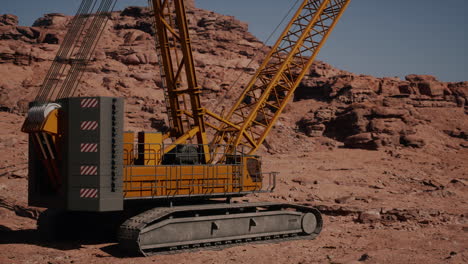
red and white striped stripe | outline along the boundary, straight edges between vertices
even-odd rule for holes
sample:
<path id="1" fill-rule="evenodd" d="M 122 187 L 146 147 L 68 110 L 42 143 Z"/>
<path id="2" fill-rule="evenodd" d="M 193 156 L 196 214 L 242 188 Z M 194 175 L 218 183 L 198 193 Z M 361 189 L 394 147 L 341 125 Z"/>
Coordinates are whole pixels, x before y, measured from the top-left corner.
<path id="1" fill-rule="evenodd" d="M 97 107 L 98 103 L 98 99 L 96 98 L 85 98 L 87 99 L 82 99 L 81 102 L 81 107 L 84 108 L 93 108 Z"/>
<path id="2" fill-rule="evenodd" d="M 81 189 L 80 190 L 80 198 L 98 198 L 98 189 L 94 189 L 85 188 Z"/>
<path id="3" fill-rule="evenodd" d="M 96 121 L 82 121 L 81 124 L 81 130 L 88 131 L 92 131 L 97 129 L 98 127 L 98 122 Z"/>
<path id="4" fill-rule="evenodd" d="M 98 167 L 96 166 L 80 166 L 80 175 L 97 175 L 98 173 Z"/>
<path id="5" fill-rule="evenodd" d="M 98 144 L 96 143 L 81 143 L 80 145 L 80 149 L 83 154 L 83 152 L 85 153 L 94 152 L 98 152 Z"/>

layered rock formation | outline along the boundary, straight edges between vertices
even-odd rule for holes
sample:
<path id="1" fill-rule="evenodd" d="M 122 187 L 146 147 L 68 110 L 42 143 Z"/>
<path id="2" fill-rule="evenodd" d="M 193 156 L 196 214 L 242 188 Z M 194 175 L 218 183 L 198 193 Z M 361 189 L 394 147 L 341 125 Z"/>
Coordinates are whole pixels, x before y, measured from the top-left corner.
<path id="1" fill-rule="evenodd" d="M 468 82 L 454 83 L 439 82 L 434 76 L 409 75 L 403 80 L 396 78 L 378 78 L 371 76 L 355 74 L 334 68 L 324 62 L 316 61 L 294 95 L 294 102 L 306 101 L 317 102 L 318 108 L 303 109 L 303 115 L 286 117 L 291 122 L 284 122 L 288 127 L 295 126 L 311 137 L 328 137 L 341 142 L 348 147 L 374 149 L 389 146 L 405 146 L 424 147 L 424 139 L 418 137 L 413 127 L 423 122 L 415 109 L 422 108 L 467 109 L 468 93 Z M 153 40 L 154 31 L 149 10 L 141 7 L 129 7 L 122 11 L 113 13 L 93 58 L 80 82 L 78 95 L 125 96 L 127 105 L 127 128 L 132 129 L 149 129 L 166 117 L 158 63 Z M 229 108 L 260 63 L 268 48 L 248 32 L 248 26 L 234 18 L 195 8 L 190 0 L 188 14 L 190 30 L 193 40 L 194 55 L 199 81 L 203 88 L 203 102 L 208 108 L 217 110 Z M 0 110 L 23 114 L 27 111 L 27 103 L 33 99 L 66 31 L 67 25 L 71 18 L 61 14 L 48 14 L 34 22 L 32 27 L 18 26 L 18 18 L 13 15 L 0 15 L 0 71 L 9 75 L 0 81 Z M 450 130 L 465 134 L 467 128 L 461 127 Z M 290 130 L 291 137 L 296 132 Z"/>
<path id="2" fill-rule="evenodd" d="M 417 136 L 414 127 L 427 121 L 417 112 L 420 108 L 455 109 L 459 109 L 468 114 L 468 107 L 466 103 L 468 99 L 468 82 L 450 83 L 440 82 L 435 76 L 421 75 L 407 75 L 403 81 L 398 78 L 378 78 L 371 76 L 354 74 L 336 69 L 322 62 L 316 62 L 312 68 L 310 75 L 302 83 L 295 95 L 295 100 L 315 100 L 328 103 L 328 105 L 310 112 L 298 121 L 298 128 L 309 136 L 315 137 L 324 135 L 344 142 L 344 146 L 354 148 L 376 149 L 387 146 L 397 146 L 422 147 L 426 144 L 424 139 Z M 457 130 L 466 131 L 466 121 L 460 120 L 464 127 Z"/>
<path id="3" fill-rule="evenodd" d="M 355 263 L 360 260 L 381 263 L 467 263 L 466 245 L 467 217 L 466 211 L 467 189 L 468 124 L 466 107 L 468 82 L 444 83 L 431 76 L 409 75 L 403 80 L 396 78 L 380 78 L 350 73 L 316 61 L 258 153 L 263 156 L 264 172 L 278 171 L 275 193 L 262 193 L 240 198 L 244 201 L 268 201 L 304 204 L 319 208 L 325 219 L 325 229 L 318 239 L 261 245 L 246 245 L 222 251 L 205 251 L 185 254 L 186 263 L 214 263 L 222 259 L 230 263 L 330 263 Z M 39 259 L 50 263 L 129 263 L 112 244 L 93 241 L 79 241 L 44 243 L 35 231 L 38 209 L 27 207 L 28 136 L 20 131 L 29 100 L 33 99 L 63 38 L 70 17 L 59 14 L 49 14 L 37 20 L 32 27 L 20 27 L 14 14 L 0 16 L 0 137 L 0 263 L 32 263 Z M 165 107 L 155 52 L 149 13 L 145 8 L 131 7 L 119 12 L 113 13 L 91 63 L 80 82 L 79 95 L 111 95 L 126 97 L 126 130 L 166 130 Z M 190 4 L 189 18 L 199 82 L 203 87 L 203 102 L 210 110 L 217 106 L 229 109 L 239 92 L 258 66 L 267 47 L 247 32 L 247 25 L 234 18 L 195 8 L 192 1 L 186 1 Z M 137 260 L 142 263 L 172 263 L 181 261 L 180 255 L 158 256 Z M 239 81 L 231 88 L 241 74 Z"/>

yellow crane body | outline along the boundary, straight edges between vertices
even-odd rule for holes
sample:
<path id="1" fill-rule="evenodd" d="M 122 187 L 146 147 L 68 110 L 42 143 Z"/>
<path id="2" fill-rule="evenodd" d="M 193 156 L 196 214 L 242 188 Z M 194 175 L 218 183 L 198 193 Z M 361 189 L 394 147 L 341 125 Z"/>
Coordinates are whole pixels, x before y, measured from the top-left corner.
<path id="1" fill-rule="evenodd" d="M 189 197 L 220 197 L 239 196 L 251 193 L 273 191 L 275 182 L 275 173 L 261 173 L 261 162 L 258 156 L 251 156 L 239 154 L 230 158 L 226 164 L 198 164 L 190 160 L 186 160 L 187 165 L 163 165 L 165 155 L 164 150 L 168 148 L 163 141 L 164 137 L 162 133 L 138 132 L 138 142 L 134 140 L 135 134 L 131 132 L 124 132 L 124 164 L 123 168 L 124 176 L 124 199 L 147 199 Z M 200 151 L 196 156 L 202 156 Z M 180 157 L 186 159 L 191 157 Z M 202 151 L 202 147 L 197 149 Z"/>
<path id="2" fill-rule="evenodd" d="M 323 223 L 320 212 L 314 208 L 282 203 L 232 203 L 231 198 L 255 193 L 275 191 L 276 173 L 263 173 L 260 157 L 255 154 L 312 64 L 319 51 L 349 4 L 351 0 L 301 0 L 298 9 L 276 43 L 227 115 L 217 114 L 203 107 L 200 98 L 202 88 L 197 82 L 184 0 L 148 0 L 154 15 L 156 50 L 161 66 L 161 76 L 170 128 L 169 132 L 138 132 L 124 131 L 124 98 L 102 97 L 73 97 L 83 69 L 97 43 L 116 0 L 83 0 L 39 93 L 30 109 L 22 130 L 29 134 L 29 204 L 59 211 L 58 215 L 79 221 L 79 213 L 87 212 L 86 218 L 112 216 L 110 221 L 118 224 L 118 239 L 122 249 L 134 253 L 149 255 L 168 250 L 174 251 L 216 246 L 223 247 L 252 241 L 314 239 L 320 233 Z M 69 222 L 50 218 L 51 213 L 43 213 L 38 222 L 38 228 L 52 234 L 56 232 L 50 229 L 49 221 Z"/>

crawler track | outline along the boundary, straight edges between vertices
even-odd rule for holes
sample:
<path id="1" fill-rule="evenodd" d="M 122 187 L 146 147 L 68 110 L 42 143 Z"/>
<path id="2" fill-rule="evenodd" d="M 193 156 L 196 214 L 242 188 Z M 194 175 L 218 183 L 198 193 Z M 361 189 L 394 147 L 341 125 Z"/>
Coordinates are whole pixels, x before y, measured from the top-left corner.
<path id="1" fill-rule="evenodd" d="M 247 243 L 266 243 L 300 239 L 313 239 L 320 233 L 323 224 L 320 212 L 316 209 L 298 205 L 271 203 L 241 203 L 237 204 L 216 204 L 158 208 L 152 209 L 131 218 L 124 222 L 120 227 L 118 237 L 121 248 L 131 254 L 141 254 L 147 256 L 155 254 L 170 254 L 188 251 L 195 251 L 203 249 L 220 249 Z"/>

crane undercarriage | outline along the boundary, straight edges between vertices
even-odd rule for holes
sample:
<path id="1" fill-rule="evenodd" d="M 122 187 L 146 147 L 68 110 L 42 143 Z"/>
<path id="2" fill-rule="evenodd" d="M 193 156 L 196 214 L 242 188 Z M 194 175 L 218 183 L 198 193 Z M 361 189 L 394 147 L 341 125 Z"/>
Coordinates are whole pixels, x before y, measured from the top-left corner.
<path id="1" fill-rule="evenodd" d="M 310 207 L 283 203 L 259 202 L 226 203 L 225 201 L 201 201 L 195 202 L 191 201 L 185 205 L 169 206 L 163 203 L 158 206 L 143 205 L 134 211 L 110 212 L 105 213 L 85 212 L 77 212 L 49 209 L 40 215 L 38 222 L 38 230 L 42 238 L 53 241 L 71 239 L 113 242 L 117 240 L 121 251 L 127 255 L 134 256 L 140 255 L 147 256 L 158 254 L 169 254 L 206 249 L 219 249 L 251 243 L 275 243 L 294 240 L 311 240 L 316 238 L 322 230 L 323 222 L 319 211 Z"/>
<path id="2" fill-rule="evenodd" d="M 269 203 L 235 203 L 231 204 L 212 204 L 159 208 L 155 208 L 133 217 L 124 222 L 119 229 L 118 238 L 121 248 L 132 253 L 140 253 L 146 256 L 161 252 L 177 252 L 181 250 L 196 250 L 204 248 L 222 248 L 249 242 L 279 241 L 297 239 L 314 239 L 320 232 L 323 224 L 320 213 L 315 209 L 298 205 Z"/>

